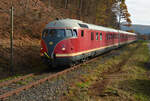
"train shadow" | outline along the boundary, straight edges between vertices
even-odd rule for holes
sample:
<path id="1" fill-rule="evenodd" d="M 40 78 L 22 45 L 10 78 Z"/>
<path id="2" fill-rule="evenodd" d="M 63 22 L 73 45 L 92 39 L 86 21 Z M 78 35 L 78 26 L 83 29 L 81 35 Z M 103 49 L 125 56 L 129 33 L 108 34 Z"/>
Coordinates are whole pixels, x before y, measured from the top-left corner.
<path id="1" fill-rule="evenodd" d="M 52 67 L 54 68 L 50 67 L 46 66 L 48 67 L 38 72 L 33 73 L 36 75 L 40 75 L 44 74 L 48 73 L 46 74 L 51 73 L 56 73 L 62 71 L 66 69 L 70 68 L 72 67 L 66 66 L 62 66 Z"/>

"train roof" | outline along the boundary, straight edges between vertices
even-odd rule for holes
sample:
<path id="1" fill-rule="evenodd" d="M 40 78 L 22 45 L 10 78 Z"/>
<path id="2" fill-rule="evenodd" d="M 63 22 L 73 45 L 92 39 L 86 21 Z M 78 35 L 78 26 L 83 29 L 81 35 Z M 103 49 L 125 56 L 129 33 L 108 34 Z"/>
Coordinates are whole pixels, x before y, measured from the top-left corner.
<path id="1" fill-rule="evenodd" d="M 128 32 L 120 30 L 118 30 L 111 28 L 100 26 L 92 24 L 89 24 L 79 20 L 71 19 L 63 19 L 59 20 L 56 20 L 51 22 L 46 25 L 46 28 L 56 28 L 54 27 L 63 28 L 73 28 L 77 29 L 82 28 L 86 28 L 94 30 L 98 30 L 110 32 L 117 32 L 126 34 L 137 35 L 134 33 Z"/>

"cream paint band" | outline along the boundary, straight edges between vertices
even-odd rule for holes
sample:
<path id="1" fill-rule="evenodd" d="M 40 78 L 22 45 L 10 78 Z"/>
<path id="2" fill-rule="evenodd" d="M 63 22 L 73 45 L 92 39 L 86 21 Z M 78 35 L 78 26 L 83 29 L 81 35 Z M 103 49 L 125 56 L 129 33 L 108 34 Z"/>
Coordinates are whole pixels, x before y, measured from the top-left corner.
<path id="1" fill-rule="evenodd" d="M 80 52 L 75 53 L 61 54 L 56 54 L 56 57 L 66 57 L 77 56 L 82 54 L 87 53 L 98 50 L 100 50 L 114 46 L 118 46 L 118 42 L 117 44 L 107 46 L 93 49 Z M 134 40 L 130 41 L 119 43 L 122 44 L 129 43 L 133 41 Z"/>

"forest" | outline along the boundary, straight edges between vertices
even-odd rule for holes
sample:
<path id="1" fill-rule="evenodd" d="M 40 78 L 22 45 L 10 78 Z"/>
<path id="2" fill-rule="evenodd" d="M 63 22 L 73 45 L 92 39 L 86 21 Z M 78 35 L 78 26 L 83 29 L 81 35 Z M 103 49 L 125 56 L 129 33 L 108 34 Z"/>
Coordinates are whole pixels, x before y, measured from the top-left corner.
<path id="1" fill-rule="evenodd" d="M 41 33 L 45 25 L 46 24 L 51 21 L 56 19 L 57 18 L 63 19 L 64 18 L 70 18 L 77 19 L 90 23 L 107 27 L 115 28 L 119 28 L 119 24 L 123 22 L 129 25 L 131 24 L 130 15 L 128 12 L 128 10 L 124 0 L 12 0 L 12 2 L 9 0 L 1 0 L 0 7 L 0 37 L 4 38 L 9 37 L 10 29 L 11 31 L 10 24 L 10 8 L 13 4 L 14 10 L 14 38 L 23 37 L 30 36 L 28 37 L 35 38 L 40 38 Z"/>

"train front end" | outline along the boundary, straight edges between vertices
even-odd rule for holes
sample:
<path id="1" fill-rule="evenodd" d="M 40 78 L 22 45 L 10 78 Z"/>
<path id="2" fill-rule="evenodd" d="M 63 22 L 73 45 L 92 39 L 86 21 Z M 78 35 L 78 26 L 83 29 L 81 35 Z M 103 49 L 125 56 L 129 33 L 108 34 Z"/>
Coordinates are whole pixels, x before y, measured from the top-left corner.
<path id="1" fill-rule="evenodd" d="M 54 21 L 50 23 L 49 23 L 43 31 L 41 41 L 41 48 L 40 53 L 42 60 L 46 63 L 51 66 L 65 65 L 69 65 L 71 64 L 73 60 L 71 59 L 73 59 L 70 55 L 69 57 L 66 55 L 64 57 L 64 53 L 65 54 L 70 54 L 74 52 L 73 47 L 74 49 L 73 45 L 74 46 L 70 41 L 70 40 L 74 40 L 77 35 L 76 31 L 75 31 L 71 28 L 67 29 L 63 23 L 59 21 Z M 74 31 L 74 35 L 73 33 Z"/>

